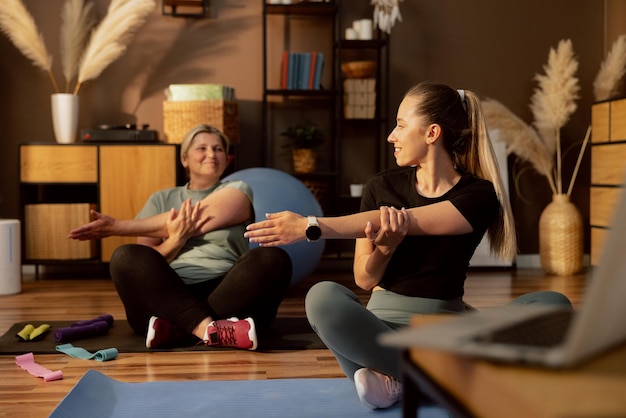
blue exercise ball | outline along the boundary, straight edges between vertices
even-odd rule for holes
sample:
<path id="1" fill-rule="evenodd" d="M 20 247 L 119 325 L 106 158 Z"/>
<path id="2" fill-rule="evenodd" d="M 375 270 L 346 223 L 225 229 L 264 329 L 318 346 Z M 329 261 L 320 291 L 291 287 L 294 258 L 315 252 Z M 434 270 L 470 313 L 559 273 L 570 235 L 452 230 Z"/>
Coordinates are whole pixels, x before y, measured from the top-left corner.
<path id="1" fill-rule="evenodd" d="M 323 216 L 321 206 L 311 191 L 298 179 L 280 170 L 269 168 L 250 168 L 238 171 L 226 176 L 223 180 L 240 180 L 250 185 L 253 191 L 253 205 L 256 221 L 264 220 L 266 213 L 278 212 L 287 210 L 303 215 Z M 310 275 L 318 265 L 323 253 L 325 244 L 324 239 L 316 242 L 304 241 L 282 247 L 290 256 L 293 267 L 291 286 Z M 251 248 L 258 247 L 257 243 L 250 243 Z"/>

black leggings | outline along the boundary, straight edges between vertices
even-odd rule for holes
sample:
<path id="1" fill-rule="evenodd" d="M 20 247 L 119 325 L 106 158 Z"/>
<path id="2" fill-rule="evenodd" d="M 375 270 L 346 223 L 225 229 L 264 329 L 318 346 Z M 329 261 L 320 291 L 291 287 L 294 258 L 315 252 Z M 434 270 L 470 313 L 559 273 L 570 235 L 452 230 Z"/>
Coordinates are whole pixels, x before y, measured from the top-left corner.
<path id="1" fill-rule="evenodd" d="M 115 249 L 110 262 L 110 273 L 116 289 L 124 305 L 128 322 L 135 332 L 145 336 L 150 316 L 157 316 L 164 319 L 191 334 L 196 326 L 209 316 L 215 319 L 223 319 L 235 316 L 240 318 L 251 317 L 255 320 L 257 332 L 260 336 L 268 329 L 276 316 L 278 308 L 289 287 L 292 271 L 292 266 L 289 256 L 284 250 L 274 247 L 255 248 L 244 253 L 223 278 L 210 280 L 196 285 L 186 285 L 160 253 L 150 247 L 137 244 L 127 244 Z"/>

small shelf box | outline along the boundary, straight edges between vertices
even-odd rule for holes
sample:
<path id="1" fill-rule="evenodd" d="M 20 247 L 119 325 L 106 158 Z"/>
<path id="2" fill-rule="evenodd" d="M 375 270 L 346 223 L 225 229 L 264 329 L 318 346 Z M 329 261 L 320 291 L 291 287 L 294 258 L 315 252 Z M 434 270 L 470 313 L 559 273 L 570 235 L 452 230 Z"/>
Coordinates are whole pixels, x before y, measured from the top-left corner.
<path id="1" fill-rule="evenodd" d="M 375 117 L 376 105 L 376 79 L 372 78 L 349 78 L 344 81 L 344 117 L 347 119 L 372 119 Z"/>

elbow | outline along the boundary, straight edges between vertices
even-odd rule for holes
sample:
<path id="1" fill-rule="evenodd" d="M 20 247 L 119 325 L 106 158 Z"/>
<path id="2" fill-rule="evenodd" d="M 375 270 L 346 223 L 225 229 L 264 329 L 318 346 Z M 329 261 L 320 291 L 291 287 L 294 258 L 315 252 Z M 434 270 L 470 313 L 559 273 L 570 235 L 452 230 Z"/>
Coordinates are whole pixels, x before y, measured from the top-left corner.
<path id="1" fill-rule="evenodd" d="M 372 291 L 373 288 L 374 290 L 375 285 L 358 285 L 358 287 L 365 291 Z"/>
<path id="2" fill-rule="evenodd" d="M 363 279 L 355 278 L 355 284 L 361 289 L 366 291 L 370 291 L 377 285 L 378 281 L 379 280 L 372 280 L 371 278 L 365 279 Z"/>

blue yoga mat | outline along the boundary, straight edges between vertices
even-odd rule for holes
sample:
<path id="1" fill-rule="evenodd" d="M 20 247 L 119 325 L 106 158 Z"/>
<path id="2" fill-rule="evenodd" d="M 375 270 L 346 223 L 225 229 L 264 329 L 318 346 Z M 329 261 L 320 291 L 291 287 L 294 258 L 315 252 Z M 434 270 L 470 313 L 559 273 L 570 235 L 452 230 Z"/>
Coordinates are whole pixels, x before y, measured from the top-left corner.
<path id="1" fill-rule="evenodd" d="M 178 418 L 191 417 L 195 418 L 202 417 L 291 417 L 303 418 L 310 417 L 402 417 L 401 405 L 384 410 L 371 410 L 360 404 L 353 383 L 347 378 L 326 379 L 322 378 L 304 379 L 245 380 L 231 381 L 180 381 L 129 383 L 117 381 L 95 370 L 88 370 L 51 414 L 51 418 L 74 417 L 174 417 Z M 419 418 L 443 418 L 448 416 L 442 408 L 428 406 L 420 408 Z"/>

